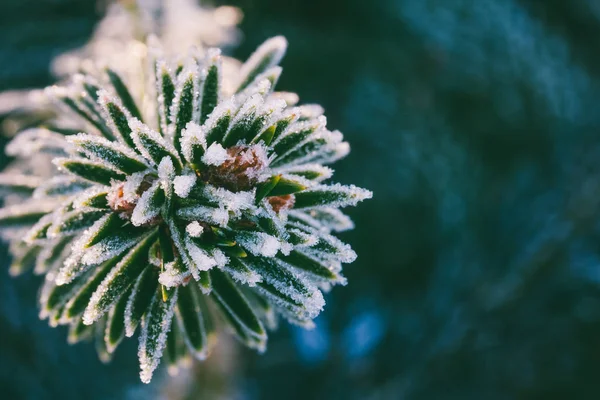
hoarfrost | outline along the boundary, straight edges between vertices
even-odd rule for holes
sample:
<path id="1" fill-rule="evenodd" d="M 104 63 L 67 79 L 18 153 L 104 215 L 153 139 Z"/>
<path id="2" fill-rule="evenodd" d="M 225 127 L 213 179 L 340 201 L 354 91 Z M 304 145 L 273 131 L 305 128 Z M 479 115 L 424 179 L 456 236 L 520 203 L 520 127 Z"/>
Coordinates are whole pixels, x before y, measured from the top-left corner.
<path id="1" fill-rule="evenodd" d="M 186 231 L 190 237 L 197 238 L 201 236 L 204 230 L 204 229 L 200 224 L 198 221 L 194 221 L 192 222 L 186 226 Z"/>
<path id="2" fill-rule="evenodd" d="M 161 211 L 160 205 L 153 204 L 153 198 L 157 193 L 158 190 L 162 190 L 158 182 L 155 182 L 149 189 L 144 192 L 138 201 L 134 209 L 131 217 L 131 221 L 134 226 L 141 226 L 149 222 L 158 217 Z"/>
<path id="3" fill-rule="evenodd" d="M 167 302 L 163 302 L 158 293 L 153 298 L 149 311 L 142 321 L 142 328 L 139 340 L 139 345 L 138 354 L 140 365 L 140 378 L 142 382 L 149 383 L 152 377 L 154 370 L 157 368 L 163 353 L 173 317 L 174 307 L 177 297 L 176 293 L 171 296 Z"/>
<path id="4" fill-rule="evenodd" d="M 182 198 L 187 198 L 190 192 L 197 181 L 197 176 L 194 174 L 190 174 L 186 175 L 177 176 L 174 180 L 174 190 L 177 195 Z"/>
<path id="5" fill-rule="evenodd" d="M 231 116 L 236 109 L 235 98 L 233 95 L 232 97 L 219 103 L 211 113 L 208 118 L 202 126 L 205 134 L 209 134 L 212 130 L 216 128 L 218 121 L 225 117 L 227 115 Z"/>
<path id="6" fill-rule="evenodd" d="M 306 208 L 313 209 L 317 209 L 321 207 L 334 208 L 340 207 L 355 206 L 361 201 L 372 198 L 372 192 L 354 185 L 349 185 L 333 184 L 331 185 L 318 185 L 302 192 L 302 195 L 319 196 L 319 197 L 316 201 L 305 207 L 298 207 L 298 203 L 296 203 L 296 208 L 299 209 Z M 297 199 L 301 195 L 297 194 Z"/>
<path id="7" fill-rule="evenodd" d="M 280 167 L 275 169 L 274 171 L 279 173 L 283 173 L 303 176 L 305 177 L 310 176 L 312 177 L 308 179 L 320 182 L 326 180 L 332 177 L 333 173 L 332 169 L 322 165 L 318 164 L 302 164 L 304 165 L 286 166 Z"/>
<path id="8" fill-rule="evenodd" d="M 136 147 L 145 158 L 150 161 L 153 160 L 152 156 L 141 140 L 140 136 L 144 136 L 166 149 L 175 158 L 176 151 L 172 144 L 166 140 L 157 132 L 135 118 L 131 118 L 127 121 L 132 132 L 131 136 Z"/>
<path id="9" fill-rule="evenodd" d="M 186 247 L 194 264 L 194 268 L 192 268 L 192 274 L 196 280 L 200 280 L 199 279 L 198 271 L 207 271 L 218 265 L 217 261 L 208 251 L 203 249 L 199 247 L 190 240 L 186 240 Z"/>
<path id="10" fill-rule="evenodd" d="M 197 146 L 201 146 L 205 151 L 207 147 L 206 138 L 204 131 L 202 127 L 193 122 L 189 122 L 186 126 L 182 133 L 181 144 L 183 154 L 187 160 L 191 162 L 193 158 L 193 148 Z"/>
<path id="11" fill-rule="evenodd" d="M 197 104 L 199 91 L 198 86 L 199 77 L 198 66 L 196 62 L 192 57 L 188 57 L 185 62 L 183 70 L 177 75 L 176 88 L 174 98 L 170 110 L 170 114 L 173 122 L 168 127 L 168 132 L 171 137 L 175 136 L 176 121 L 182 101 L 183 91 L 187 82 L 191 81 L 193 85 L 193 113 L 192 120 L 199 120 L 198 116 L 199 108 Z"/>
<path id="12" fill-rule="evenodd" d="M 161 185 L 167 196 L 171 190 L 170 188 L 173 181 L 175 177 L 175 171 L 172 159 L 166 155 L 160 163 L 158 167 L 158 174 L 161 181 Z"/>
<path id="13" fill-rule="evenodd" d="M 130 203 L 134 203 L 138 201 L 139 196 L 138 191 L 143 182 L 145 177 L 145 173 L 140 172 L 129 175 L 125 181 L 122 187 L 122 194 L 117 190 L 112 190 L 109 194 L 109 203 L 114 204 L 118 201 L 124 201 Z"/>
<path id="14" fill-rule="evenodd" d="M 236 235 L 236 239 L 240 245 L 246 249 L 251 253 L 255 255 L 261 255 L 267 257 L 274 257 L 281 248 L 281 244 L 277 238 L 266 233 L 262 232 L 241 232 Z"/>
<path id="15" fill-rule="evenodd" d="M 119 300 L 120 296 L 124 295 L 127 288 L 123 283 L 115 289 L 114 284 L 120 279 L 128 273 L 128 268 L 138 255 L 139 250 L 145 248 L 149 244 L 149 240 L 152 240 L 152 235 L 147 235 L 143 239 L 137 238 L 135 241 L 136 247 L 131 251 L 116 264 L 103 279 L 92 295 L 88 304 L 83 314 L 82 318 L 85 325 L 90 325 L 98 320 L 113 304 Z"/>
<path id="16" fill-rule="evenodd" d="M 175 261 L 173 262 L 169 262 L 164 265 L 164 270 L 159 276 L 159 283 L 167 287 L 175 287 L 183 284 L 187 279 L 190 275 L 190 271 L 184 270 L 183 265 Z"/>
<path id="17" fill-rule="evenodd" d="M 177 216 L 183 219 L 190 220 L 198 220 L 203 221 L 223 227 L 227 226 L 229 219 L 229 212 L 223 207 L 192 206 L 193 207 L 185 207 L 177 210 Z"/>
<path id="18" fill-rule="evenodd" d="M 264 42 L 249 58 L 243 65 L 239 73 L 240 79 L 247 79 L 248 75 L 259 68 L 265 70 L 272 66 L 279 64 L 287 49 L 287 40 L 282 36 L 276 36 Z M 241 80 L 239 84 L 244 84 Z"/>
<path id="19" fill-rule="evenodd" d="M 324 226 L 328 229 L 335 232 L 341 232 L 353 229 L 354 228 L 354 224 L 350 218 L 338 209 L 331 207 L 326 207 L 316 210 L 310 210 L 308 213 L 311 217 L 318 221 Z"/>
<path id="20" fill-rule="evenodd" d="M 73 209 L 80 209 L 89 207 L 91 200 L 103 194 L 109 194 L 106 188 L 98 186 L 93 186 L 80 193 L 74 198 L 73 203 Z"/>
<path id="21" fill-rule="evenodd" d="M 146 164 L 145 160 L 137 155 L 134 151 L 124 144 L 111 141 L 99 136 L 82 133 L 68 137 L 67 141 L 75 146 L 86 154 L 90 159 L 101 162 L 105 162 L 117 169 L 119 169 L 119 165 L 111 152 L 92 151 L 89 149 L 90 145 L 95 145 L 99 147 L 103 147 L 115 153 L 120 153 L 130 159 L 138 162 L 141 164 Z"/>
<path id="22" fill-rule="evenodd" d="M 124 114 L 127 120 L 130 121 L 132 120 L 132 116 L 126 107 L 124 107 L 120 99 L 103 89 L 102 89 L 97 92 L 98 98 L 98 103 L 101 105 L 102 115 L 110 128 L 114 135 L 119 138 L 122 143 L 125 141 L 121 134 L 109 112 L 108 105 L 110 103 L 112 103 L 118 107 Z"/>
<path id="23" fill-rule="evenodd" d="M 215 142 L 209 146 L 202 158 L 203 163 L 207 165 L 219 166 L 229 159 L 229 156 L 226 149 L 225 150 L 221 144 Z"/>
<path id="24" fill-rule="evenodd" d="M 206 185 L 204 189 L 204 194 L 209 200 L 213 201 L 223 207 L 237 217 L 242 211 L 254 209 L 255 190 L 249 191 L 232 192 L 226 189 L 217 187 L 210 185 Z"/>

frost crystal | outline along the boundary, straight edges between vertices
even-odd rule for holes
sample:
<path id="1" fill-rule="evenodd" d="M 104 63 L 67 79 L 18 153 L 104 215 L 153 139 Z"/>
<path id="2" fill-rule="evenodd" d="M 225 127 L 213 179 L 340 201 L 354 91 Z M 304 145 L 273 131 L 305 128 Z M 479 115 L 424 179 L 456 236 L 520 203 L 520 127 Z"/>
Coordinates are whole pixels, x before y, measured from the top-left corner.
<path id="1" fill-rule="evenodd" d="M 298 95 L 273 91 L 283 70 L 278 65 L 288 46 L 283 37 L 268 40 L 243 65 L 222 56 L 219 50 L 194 49 L 186 57 L 164 57 L 172 49 L 162 48 L 155 37 L 141 49 L 148 57 L 149 71 L 144 73 L 137 68 L 122 74 L 109 67 L 87 69 L 64 87 L 52 87 L 46 91 L 60 107 L 59 118 L 51 128 L 30 129 L 16 136 L 6 149 L 19 160 L 0 176 L 0 190 L 5 196 L 5 208 L 0 209 L 0 227 L 16 257 L 33 262 L 17 261 L 15 265 L 31 265 L 35 273 L 46 275 L 40 294 L 40 316 L 53 325 L 70 325 L 69 343 L 85 339 L 83 325 L 93 325 L 101 359 L 108 359 L 125 335 L 131 338 L 139 327 L 140 379 L 149 383 L 164 354 L 172 371 L 187 364 L 185 348 L 197 359 L 205 359 L 213 344 L 208 331 L 216 312 L 225 323 L 225 327 L 245 345 L 260 352 L 266 350 L 267 328 L 273 328 L 275 315 L 309 329 L 325 304 L 322 292 L 346 283 L 341 264 L 355 261 L 356 253 L 332 234 L 354 227 L 351 220 L 339 210 L 373 196 L 367 189 L 327 183 L 334 171 L 325 165 L 347 155 L 349 148 L 341 133 L 328 130 L 323 108 L 317 105 L 297 105 Z M 54 158 L 55 169 L 30 167 L 40 152 Z M 150 75 L 150 82 L 140 91 L 137 78 Z M 64 127 L 60 121 L 72 123 L 79 118 L 81 125 Z M 24 266 L 10 272 L 24 272 Z"/>
<path id="2" fill-rule="evenodd" d="M 186 226 L 186 231 L 190 237 L 197 238 L 199 238 L 202 234 L 204 232 L 204 228 L 202 227 L 198 221 L 194 221 Z"/>
<path id="3" fill-rule="evenodd" d="M 202 158 L 203 164 L 214 166 L 219 166 L 229 159 L 229 155 L 222 145 L 218 143 L 214 143 L 209 146 L 206 152 Z"/>

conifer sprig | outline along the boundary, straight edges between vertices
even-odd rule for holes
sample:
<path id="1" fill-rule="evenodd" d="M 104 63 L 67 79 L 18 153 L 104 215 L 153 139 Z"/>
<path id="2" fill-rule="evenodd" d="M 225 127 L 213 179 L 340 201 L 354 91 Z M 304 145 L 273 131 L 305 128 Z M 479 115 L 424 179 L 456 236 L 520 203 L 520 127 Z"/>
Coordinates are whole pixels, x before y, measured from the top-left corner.
<path id="1" fill-rule="evenodd" d="M 322 292 L 346 281 L 342 274 L 342 264 L 354 261 L 356 254 L 331 233 L 353 228 L 352 221 L 339 209 L 371 197 L 371 192 L 352 186 L 325 183 L 334 172 L 325 166 L 345 156 L 350 148 L 338 131 L 328 131 L 322 108 L 315 105 L 296 106 L 297 95 L 273 91 L 281 72 L 279 65 L 288 43 L 278 36 L 265 42 L 235 73 L 226 75 L 222 66 L 223 58 L 216 48 L 201 56 L 191 53 L 183 63 L 163 58 L 160 49 L 149 49 L 152 81 L 149 113 L 143 111 L 119 74 L 108 68 L 99 75 L 77 75 L 67 87 L 49 87 L 46 91 L 65 112 L 82 121 L 82 134 L 49 126 L 22 133 L 8 149 L 25 160 L 35 158 L 40 151 L 55 155 L 56 172 L 51 180 L 33 175 L 24 166 L 22 174 L 8 173 L 0 175 L 0 189 L 8 193 L 6 207 L 0 210 L 0 226 L 10 242 L 14 258 L 10 273 L 19 274 L 30 269 L 46 277 L 40 295 L 40 315 L 53 325 L 70 325 L 68 341 L 72 343 L 95 336 L 100 359 L 109 360 L 123 338 L 139 333 L 139 356 L 142 382 L 149 382 L 163 355 L 174 371 L 190 356 L 205 360 L 215 342 L 215 317 L 246 346 L 264 352 L 269 328 L 274 327 L 274 314 L 306 328 L 325 306 Z M 35 144 L 37 152 L 20 151 L 18 143 Z"/>

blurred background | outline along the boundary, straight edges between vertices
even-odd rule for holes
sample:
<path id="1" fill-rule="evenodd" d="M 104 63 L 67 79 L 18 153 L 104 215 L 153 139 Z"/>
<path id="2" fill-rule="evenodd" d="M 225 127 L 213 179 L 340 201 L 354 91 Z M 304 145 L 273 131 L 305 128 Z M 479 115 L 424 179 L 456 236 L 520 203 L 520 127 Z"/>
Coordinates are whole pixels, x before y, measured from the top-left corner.
<path id="1" fill-rule="evenodd" d="M 67 346 L 65 329 L 53 329 L 37 319 L 36 298 L 40 278 L 27 275 L 12 280 L 7 273 L 9 258 L 5 247 L 0 247 L 0 386 L 5 399 L 483 399 L 596 399 L 600 397 L 600 117 L 600 3 L 595 0 L 227 0 L 209 4 L 238 6 L 243 12 L 240 42 L 229 54 L 245 59 L 262 40 L 279 33 L 287 37 L 290 44 L 278 89 L 298 92 L 302 102 L 324 105 L 330 129 L 340 129 L 353 148 L 349 157 L 335 165 L 335 180 L 372 189 L 375 198 L 349 211 L 358 228 L 340 235 L 358 252 L 358 260 L 344 269 L 350 285 L 327 294 L 327 305 L 312 332 L 284 325 L 270 335 L 268 352 L 261 356 L 227 341 L 210 361 L 177 378 L 159 377 L 149 387 L 138 382 L 136 341 L 128 340 L 109 366 L 100 364 L 91 345 Z M 0 11 L 0 90 L 41 87 L 56 81 L 48 67 L 55 56 L 87 43 L 107 4 L 86 0 L 1 0 Z M 0 109 L 3 130 L 10 130 L 12 114 Z M 0 167 L 10 161 L 0 154 Z"/>

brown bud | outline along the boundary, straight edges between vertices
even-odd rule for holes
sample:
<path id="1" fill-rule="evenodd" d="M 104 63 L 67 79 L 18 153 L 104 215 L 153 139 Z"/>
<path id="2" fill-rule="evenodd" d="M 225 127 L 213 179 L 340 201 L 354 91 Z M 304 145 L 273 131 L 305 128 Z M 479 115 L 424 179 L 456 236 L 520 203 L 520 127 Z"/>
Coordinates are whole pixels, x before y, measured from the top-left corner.
<path id="1" fill-rule="evenodd" d="M 268 165 L 268 161 L 265 153 L 262 147 L 256 146 L 243 146 L 234 146 L 226 150 L 230 158 L 219 166 L 210 168 L 205 180 L 217 186 L 221 186 L 232 191 L 242 191 L 250 189 L 257 184 L 259 178 L 262 172 Z"/>
<path id="2" fill-rule="evenodd" d="M 293 208 L 295 201 L 295 197 L 292 195 L 284 195 L 282 196 L 278 196 L 268 197 L 268 201 L 272 207 L 275 212 L 278 213 L 283 210 L 287 210 Z"/>

